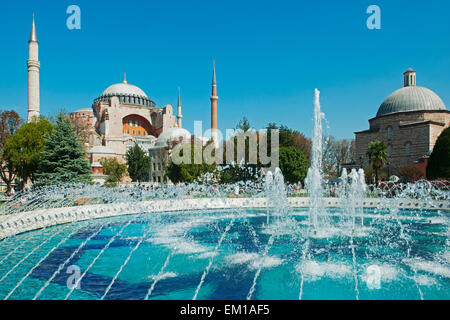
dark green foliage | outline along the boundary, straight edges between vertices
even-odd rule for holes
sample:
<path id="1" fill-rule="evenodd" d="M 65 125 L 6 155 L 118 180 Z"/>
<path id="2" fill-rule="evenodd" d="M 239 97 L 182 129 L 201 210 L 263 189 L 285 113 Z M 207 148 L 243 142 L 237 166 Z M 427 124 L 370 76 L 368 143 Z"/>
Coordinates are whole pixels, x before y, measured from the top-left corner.
<path id="1" fill-rule="evenodd" d="M 450 127 L 447 127 L 441 134 L 437 140 L 432 153 L 429 159 L 426 171 L 427 179 L 450 178 Z"/>
<path id="2" fill-rule="evenodd" d="M 133 182 L 148 182 L 150 179 L 150 172 L 151 158 L 136 144 L 126 152 L 126 158 L 128 167 L 128 171 L 129 175 Z"/>
<path id="3" fill-rule="evenodd" d="M 201 164 L 195 164 L 194 160 L 195 156 L 195 151 L 194 142 L 189 145 L 185 144 L 179 152 L 181 158 L 186 150 L 189 150 L 191 155 L 190 159 L 190 163 L 186 164 L 186 163 L 175 164 L 175 163 L 171 161 L 165 170 L 166 175 L 172 183 L 177 184 L 177 183 L 186 182 L 190 183 L 201 179 L 205 173 L 213 172 L 216 167 L 215 163 L 209 165 L 205 163 L 202 156 Z M 197 148 L 201 148 L 204 150 L 206 147 L 197 146 Z"/>
<path id="4" fill-rule="evenodd" d="M 285 178 L 285 181 L 292 183 L 303 182 L 306 176 L 307 172 L 309 166 L 308 161 L 303 152 L 299 149 L 293 146 L 289 147 L 281 147 L 279 150 L 279 162 L 280 168 Z"/>
<path id="5" fill-rule="evenodd" d="M 387 148 L 384 142 L 380 141 L 376 140 L 378 141 L 373 141 L 369 143 L 368 148 L 367 155 L 372 166 L 375 172 L 376 181 L 377 185 L 379 181 L 379 170 L 384 167 L 389 157 L 387 152 Z"/>
<path id="6" fill-rule="evenodd" d="M 102 165 L 103 169 L 103 173 L 107 175 L 106 184 L 108 186 L 113 186 L 120 182 L 121 180 L 125 175 L 127 171 L 127 167 L 126 164 L 120 164 L 116 158 L 103 158 L 99 160 L 101 165 Z"/>
<path id="7" fill-rule="evenodd" d="M 52 133 L 46 136 L 45 141 L 45 150 L 42 154 L 36 176 L 38 185 L 46 185 L 64 183 L 91 183 L 91 169 L 87 161 L 84 157 L 84 152 L 68 116 L 62 113 L 57 116 L 56 125 Z"/>
<path id="8" fill-rule="evenodd" d="M 42 118 L 37 122 L 32 122 L 25 124 L 16 131 L 6 142 L 3 149 L 3 159 L 11 162 L 12 166 L 11 167 L 20 179 L 21 188 L 23 188 L 25 182 L 29 179 L 34 182 L 36 178 L 35 174 L 38 168 L 42 154 L 45 148 L 45 136 L 52 132 L 54 126 L 47 119 Z"/>

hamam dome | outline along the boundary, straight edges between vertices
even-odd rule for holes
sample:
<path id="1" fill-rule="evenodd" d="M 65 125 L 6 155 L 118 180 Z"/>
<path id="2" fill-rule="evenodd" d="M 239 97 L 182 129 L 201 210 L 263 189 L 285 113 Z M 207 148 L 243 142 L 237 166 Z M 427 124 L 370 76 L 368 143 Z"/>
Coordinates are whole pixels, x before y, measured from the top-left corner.
<path id="1" fill-rule="evenodd" d="M 402 112 L 417 111 L 446 110 L 446 106 L 440 97 L 430 89 L 424 87 L 416 86 L 416 74 L 414 70 L 408 69 L 404 74 L 405 87 L 402 88 L 394 92 L 386 98 L 380 107 L 377 113 L 377 117 L 394 113 Z"/>

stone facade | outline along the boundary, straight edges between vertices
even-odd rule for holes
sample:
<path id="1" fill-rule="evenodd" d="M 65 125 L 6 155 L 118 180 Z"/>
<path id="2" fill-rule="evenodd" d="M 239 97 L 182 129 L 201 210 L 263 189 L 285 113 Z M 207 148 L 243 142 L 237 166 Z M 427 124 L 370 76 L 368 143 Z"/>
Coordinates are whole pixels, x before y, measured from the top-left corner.
<path id="1" fill-rule="evenodd" d="M 399 168 L 413 165 L 415 161 L 427 156 L 431 153 L 438 137 L 445 128 L 450 125 L 450 111 L 414 111 L 406 112 L 396 113 L 375 118 L 369 120 L 370 125 L 370 129 L 366 131 L 355 132 L 355 158 L 356 164 L 365 168 L 371 167 L 366 154 L 369 142 L 377 140 L 384 141 L 388 148 L 389 160 L 389 169 L 392 174 L 395 174 Z"/>

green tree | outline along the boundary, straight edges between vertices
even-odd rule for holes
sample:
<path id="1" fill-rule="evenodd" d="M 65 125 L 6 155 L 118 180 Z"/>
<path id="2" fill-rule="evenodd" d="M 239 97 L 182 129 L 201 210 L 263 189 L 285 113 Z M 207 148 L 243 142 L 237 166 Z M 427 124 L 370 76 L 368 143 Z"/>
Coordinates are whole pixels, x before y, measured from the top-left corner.
<path id="1" fill-rule="evenodd" d="M 29 178 L 33 184 L 36 179 L 35 174 L 38 168 L 42 154 L 45 148 L 45 136 L 51 133 L 54 127 L 53 124 L 44 118 L 40 118 L 40 121 L 35 121 L 25 124 L 16 131 L 6 142 L 3 149 L 3 156 L 8 162 L 10 160 L 16 174 L 20 180 L 20 188 L 23 189 L 25 183 Z"/>
<path id="2" fill-rule="evenodd" d="M 5 183 L 7 187 L 6 193 L 9 194 L 11 190 L 13 182 L 16 176 L 15 170 L 13 164 L 10 159 L 6 158 L 3 152 L 4 147 L 6 142 L 10 136 L 14 134 L 20 126 L 22 122 L 22 120 L 18 114 L 13 110 L 9 111 L 5 111 L 1 112 L 0 117 L 0 177 Z"/>
<path id="3" fill-rule="evenodd" d="M 380 141 L 375 141 L 369 142 L 367 154 L 370 163 L 375 172 L 375 176 L 376 184 L 380 183 L 379 182 L 379 171 L 386 163 L 389 157 L 387 152 L 387 148 L 384 142 Z"/>
<path id="4" fill-rule="evenodd" d="M 270 130 L 279 130 L 279 147 L 296 147 L 301 150 L 309 161 L 311 149 L 312 144 L 310 139 L 306 138 L 303 134 L 296 130 L 291 129 L 284 125 L 282 125 L 279 127 L 274 123 L 269 123 L 266 128 L 267 130 L 267 143 L 270 154 L 271 142 L 271 134 Z"/>
<path id="5" fill-rule="evenodd" d="M 103 167 L 103 173 L 107 175 L 106 183 L 115 184 L 116 184 L 121 181 L 124 176 L 125 176 L 127 172 L 127 168 L 126 164 L 120 164 L 116 158 L 103 158 L 99 160 L 100 163 Z"/>
<path id="6" fill-rule="evenodd" d="M 291 146 L 292 147 L 280 147 L 279 152 L 279 157 L 280 169 L 284 176 L 286 181 L 292 183 L 303 182 L 307 174 L 307 171 L 309 166 L 307 158 L 301 150 L 295 147 Z"/>
<path id="7" fill-rule="evenodd" d="M 446 178 L 450 178 L 450 126 L 442 132 L 438 138 L 434 147 L 432 153 L 429 158 L 428 163 L 426 170 L 426 174 L 428 179 Z"/>
<path id="8" fill-rule="evenodd" d="M 40 185 L 46 185 L 64 183 L 91 183 L 91 169 L 87 161 L 84 156 L 83 148 L 71 123 L 70 118 L 65 114 L 59 113 L 56 120 L 56 125 L 52 133 L 46 136 L 45 141 L 45 150 L 42 154 L 37 172 L 36 173 L 37 183 Z"/>
<path id="9" fill-rule="evenodd" d="M 184 163 L 176 164 L 171 160 L 165 169 L 166 176 L 170 179 L 171 182 L 175 184 L 183 182 L 191 183 L 197 180 L 201 180 L 204 174 L 208 173 L 213 172 L 216 167 L 216 164 L 209 164 L 205 163 L 203 157 L 200 164 L 195 164 L 195 149 L 194 144 L 199 142 L 192 141 L 189 149 L 187 145 L 183 145 L 183 148 L 179 152 L 179 156 L 182 158 L 186 149 L 190 150 L 190 163 Z M 206 146 L 203 146 L 201 151 L 205 150 Z M 212 141 L 208 142 L 212 144 Z"/>
<path id="10" fill-rule="evenodd" d="M 144 182 L 149 181 L 150 177 L 150 172 L 151 158 L 136 144 L 126 152 L 126 158 L 128 167 L 128 171 L 129 175 L 133 182 Z"/>

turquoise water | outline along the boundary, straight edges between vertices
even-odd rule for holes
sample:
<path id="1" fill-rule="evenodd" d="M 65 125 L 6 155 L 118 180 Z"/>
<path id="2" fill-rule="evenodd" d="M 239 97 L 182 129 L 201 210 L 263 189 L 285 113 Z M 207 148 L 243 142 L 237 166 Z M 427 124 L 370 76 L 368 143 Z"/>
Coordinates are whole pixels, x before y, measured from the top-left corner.
<path id="1" fill-rule="evenodd" d="M 400 211 L 398 220 L 382 212 L 365 210 L 364 226 L 352 232 L 339 209 L 330 210 L 331 219 L 329 227 L 325 226 L 315 235 L 308 232 L 308 214 L 300 208 L 287 217 L 271 218 L 268 225 L 266 210 L 239 210 L 145 214 L 96 220 L 58 226 L 19 235 L 0 241 L 0 298 L 17 299 L 168 299 L 317 299 L 450 299 L 450 265 L 448 215 L 443 212 Z M 80 276 L 79 287 L 72 290 L 73 285 Z"/>

